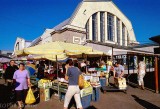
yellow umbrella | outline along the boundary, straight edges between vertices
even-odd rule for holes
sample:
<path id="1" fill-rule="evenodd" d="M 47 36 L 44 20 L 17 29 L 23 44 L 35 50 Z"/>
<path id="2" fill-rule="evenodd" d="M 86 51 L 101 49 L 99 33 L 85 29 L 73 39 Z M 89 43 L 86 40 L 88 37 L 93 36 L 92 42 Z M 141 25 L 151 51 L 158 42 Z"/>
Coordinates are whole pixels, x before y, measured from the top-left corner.
<path id="1" fill-rule="evenodd" d="M 104 55 L 104 53 L 100 51 L 94 50 L 90 47 L 86 46 L 84 46 L 76 44 L 61 42 L 60 42 L 56 41 L 58 42 L 54 42 L 38 45 L 37 45 L 33 47 L 26 48 L 23 50 L 22 50 L 15 52 L 19 55 L 39 55 L 34 57 L 34 58 L 39 59 L 44 59 L 55 60 L 56 58 L 55 59 L 56 55 L 58 59 L 63 59 L 68 57 L 66 56 L 75 56 L 82 57 L 82 53 L 83 54 L 90 56 L 92 55 L 93 56 L 99 56 Z M 64 55 L 65 53 L 65 57 Z"/>
<path id="2" fill-rule="evenodd" d="M 33 59 L 37 60 L 44 59 L 51 60 L 52 61 L 56 61 L 56 56 L 57 58 L 57 60 L 64 60 L 68 58 L 66 55 L 67 54 L 62 53 L 64 54 L 54 55 L 50 55 L 52 54 L 46 55 L 47 54 L 41 55 L 33 56 Z"/>
<path id="3" fill-rule="evenodd" d="M 26 48 L 24 49 L 24 53 L 27 54 L 53 54 L 58 55 L 56 54 L 66 53 L 67 55 L 74 54 L 76 55 L 84 53 L 92 52 L 94 50 L 90 47 L 84 46 L 76 44 L 61 42 L 53 42 L 45 44 L 34 46 L 35 47 Z"/>
<path id="4" fill-rule="evenodd" d="M 60 43 L 54 42 L 55 43 L 52 42 L 50 43 L 49 43 L 33 46 L 34 47 L 25 48 L 24 51 L 25 54 L 57 54 L 65 52 L 64 51 L 64 49 L 58 44 Z"/>
<path id="5" fill-rule="evenodd" d="M 22 50 L 17 50 L 16 52 L 15 50 L 15 55 L 23 55 L 24 51 Z"/>

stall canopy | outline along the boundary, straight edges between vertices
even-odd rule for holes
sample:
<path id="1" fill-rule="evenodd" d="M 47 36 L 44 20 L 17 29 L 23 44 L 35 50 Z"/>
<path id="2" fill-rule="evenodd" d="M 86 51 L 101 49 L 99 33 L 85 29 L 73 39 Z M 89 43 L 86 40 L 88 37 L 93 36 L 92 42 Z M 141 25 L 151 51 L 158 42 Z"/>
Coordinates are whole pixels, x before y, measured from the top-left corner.
<path id="1" fill-rule="evenodd" d="M 53 61 L 56 61 L 56 55 L 49 54 L 45 54 L 43 55 L 34 55 L 32 59 L 31 57 L 30 59 L 37 60 L 45 59 Z M 60 61 L 64 60 L 68 58 L 69 57 L 65 55 L 67 54 L 62 53 L 64 54 L 57 54 L 57 59 Z"/>
<path id="2" fill-rule="evenodd" d="M 159 44 L 160 44 L 160 35 L 159 35 L 157 36 L 156 36 L 149 38 L 151 40 Z"/>
<path id="3" fill-rule="evenodd" d="M 56 60 L 56 58 L 57 56 L 58 60 L 63 60 L 67 58 L 68 58 L 68 56 L 80 55 L 84 54 L 89 55 L 107 55 L 100 51 L 94 50 L 90 47 L 76 44 L 61 42 L 60 42 L 56 41 L 58 42 L 53 42 L 45 44 L 39 45 L 33 47 L 25 48 L 24 50 L 16 51 L 16 55 L 22 56 L 23 54 L 23 56 L 28 55 L 38 55 L 33 57 L 35 59 L 44 59 L 42 58 L 46 59 L 51 60 Z"/>
<path id="4" fill-rule="evenodd" d="M 81 45 L 68 43 L 62 42 L 50 42 L 52 43 L 48 43 L 39 45 L 33 47 L 25 48 L 24 50 L 16 51 L 16 55 L 21 55 L 25 54 L 23 55 L 36 54 L 59 54 L 64 53 L 69 54 L 73 55 L 71 54 L 79 54 L 89 52 L 93 51 L 92 50 L 92 48 L 90 47 L 83 46 Z"/>
<path id="5" fill-rule="evenodd" d="M 10 59 L 12 58 L 1 57 L 0 59 L 0 63 L 5 63 L 10 62 Z"/>
<path id="6" fill-rule="evenodd" d="M 12 57 L 10 57 L 3 55 L 0 54 L 0 63 L 5 63 L 10 62 L 11 58 Z"/>

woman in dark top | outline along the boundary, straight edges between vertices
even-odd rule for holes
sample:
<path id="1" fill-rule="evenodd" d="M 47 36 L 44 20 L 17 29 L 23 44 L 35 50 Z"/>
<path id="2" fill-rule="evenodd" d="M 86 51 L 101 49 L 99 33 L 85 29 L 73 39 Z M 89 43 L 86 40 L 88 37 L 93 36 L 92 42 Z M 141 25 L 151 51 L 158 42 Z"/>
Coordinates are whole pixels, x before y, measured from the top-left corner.
<path id="1" fill-rule="evenodd" d="M 18 70 L 18 68 L 15 64 L 15 61 L 12 60 L 11 59 L 10 64 L 7 68 L 4 75 L 5 79 L 6 84 L 7 83 L 9 90 L 10 91 L 12 91 L 13 86 L 12 85 L 14 72 L 17 70 Z"/>

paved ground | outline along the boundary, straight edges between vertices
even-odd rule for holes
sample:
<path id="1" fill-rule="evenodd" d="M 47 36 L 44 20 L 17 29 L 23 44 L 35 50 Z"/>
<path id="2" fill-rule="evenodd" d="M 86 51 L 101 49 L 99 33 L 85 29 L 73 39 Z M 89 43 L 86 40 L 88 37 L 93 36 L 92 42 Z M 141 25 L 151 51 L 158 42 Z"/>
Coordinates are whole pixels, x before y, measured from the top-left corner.
<path id="1" fill-rule="evenodd" d="M 156 94 L 150 91 L 146 90 L 144 91 L 134 87 L 129 86 L 127 93 L 128 94 L 126 94 L 122 92 L 108 92 L 105 94 L 101 93 L 100 100 L 97 102 L 91 102 L 91 104 L 90 109 L 160 109 L 160 94 Z M 24 109 L 62 109 L 63 107 L 63 102 L 61 102 L 56 98 L 58 97 L 52 96 L 51 100 L 50 100 L 47 102 L 41 102 L 35 105 L 30 106 L 26 106 L 26 108 Z M 11 102 L 12 101 L 8 99 L 12 97 L 9 95 L 8 94 L 7 89 L 6 87 L 2 85 L 4 81 L 0 80 L 0 109 L 3 107 L 7 107 L 7 105 L 9 109 L 17 109 L 16 105 L 12 105 Z M 71 107 L 74 109 L 76 108 Z"/>

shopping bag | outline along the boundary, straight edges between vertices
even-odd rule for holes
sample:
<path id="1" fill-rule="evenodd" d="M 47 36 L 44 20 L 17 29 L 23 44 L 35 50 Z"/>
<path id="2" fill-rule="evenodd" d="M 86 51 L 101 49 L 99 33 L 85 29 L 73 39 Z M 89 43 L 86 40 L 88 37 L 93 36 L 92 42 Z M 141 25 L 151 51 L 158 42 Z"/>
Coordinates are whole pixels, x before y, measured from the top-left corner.
<path id="1" fill-rule="evenodd" d="M 80 89 L 83 89 L 84 87 L 84 79 L 83 75 L 79 75 L 79 77 L 78 84 Z"/>
<path id="2" fill-rule="evenodd" d="M 31 88 L 30 87 L 26 97 L 25 102 L 27 104 L 32 104 L 36 102 L 36 100 Z"/>

